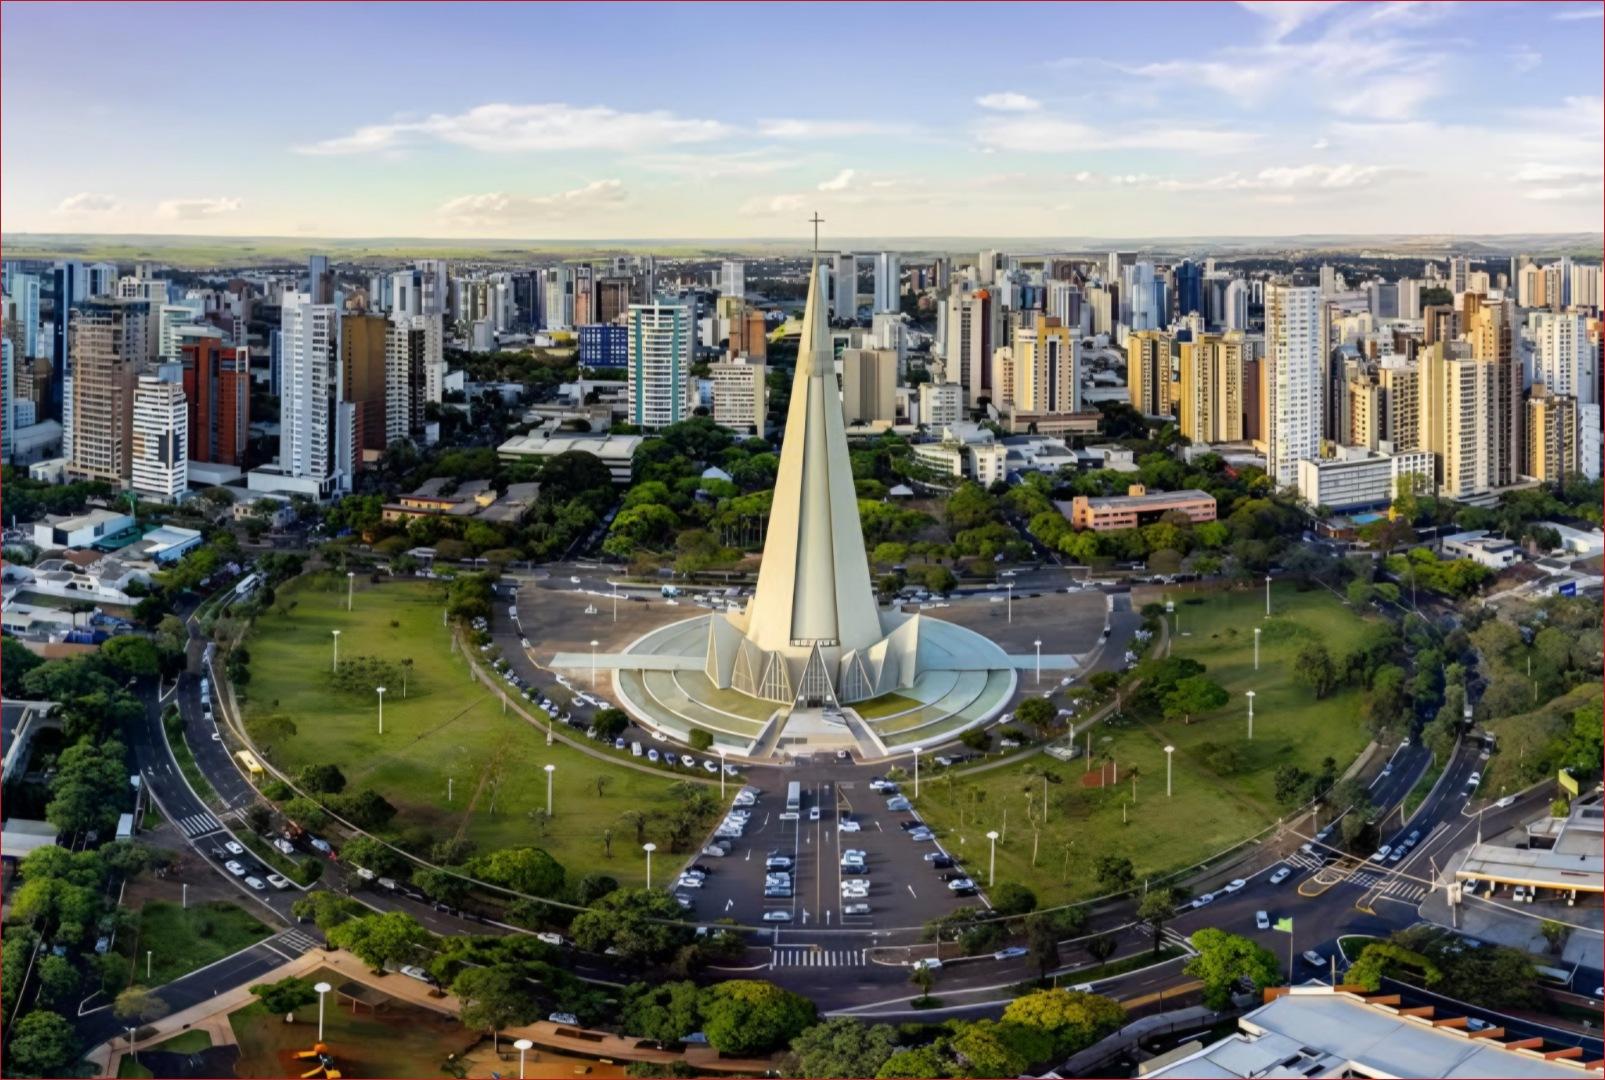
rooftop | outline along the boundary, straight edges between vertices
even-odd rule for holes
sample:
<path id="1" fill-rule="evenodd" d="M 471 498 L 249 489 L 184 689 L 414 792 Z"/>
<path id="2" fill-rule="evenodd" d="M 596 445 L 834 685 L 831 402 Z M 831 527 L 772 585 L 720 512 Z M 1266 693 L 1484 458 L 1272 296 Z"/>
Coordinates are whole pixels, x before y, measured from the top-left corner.
<path id="1" fill-rule="evenodd" d="M 575 450 L 588 452 L 602 458 L 632 458 L 636 450 L 644 440 L 643 436 L 606 433 L 584 433 L 572 432 L 551 434 L 542 432 L 533 432 L 527 435 L 513 437 L 500 444 L 497 451 L 501 455 L 554 455 Z"/>
<path id="2" fill-rule="evenodd" d="M 1146 507 L 1158 508 L 1184 502 L 1215 501 L 1213 496 L 1199 489 L 1183 489 L 1169 492 L 1155 492 L 1136 495 L 1108 496 L 1088 496 L 1088 505 L 1094 509 L 1108 508 L 1139 509 Z"/>

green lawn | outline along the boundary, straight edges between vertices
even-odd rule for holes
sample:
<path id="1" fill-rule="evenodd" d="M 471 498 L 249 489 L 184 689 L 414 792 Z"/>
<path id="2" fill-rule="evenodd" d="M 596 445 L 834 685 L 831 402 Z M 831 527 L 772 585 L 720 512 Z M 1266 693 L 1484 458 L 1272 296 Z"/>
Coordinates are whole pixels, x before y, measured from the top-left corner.
<path id="1" fill-rule="evenodd" d="M 977 774 L 925 779 L 919 811 L 946 833 L 946 845 L 983 873 L 987 855 L 986 831 L 998 829 L 997 881 L 1016 880 L 1032 886 L 1045 904 L 1100 894 L 1091 869 L 1099 854 L 1125 855 L 1133 861 L 1139 879 L 1180 870 L 1274 823 L 1287 810 L 1274 802 L 1273 770 L 1290 762 L 1313 772 L 1328 755 L 1344 769 L 1370 738 L 1359 716 L 1360 691 L 1348 688 L 1320 702 L 1293 679 L 1292 661 L 1306 640 L 1319 639 L 1338 657 L 1358 640 L 1365 622 L 1326 591 L 1299 592 L 1287 585 L 1273 591 L 1273 618 L 1265 621 L 1263 591 L 1189 593 L 1180 607 L 1184 636 L 1174 638 L 1174 655 L 1197 659 L 1232 695 L 1224 709 L 1182 721 L 1099 728 L 1093 732 L 1093 771 L 1105 760 L 1118 766 L 1119 783 L 1101 789 L 1082 785 L 1090 764 L 1084 759 L 1062 763 L 1038 754 L 1013 765 Z M 1245 763 L 1242 771 L 1224 778 L 1202 766 L 1195 751 L 1204 742 L 1238 745 Z M 1245 690 L 1256 690 L 1254 739 L 1247 741 Z M 1040 824 L 1044 765 L 1050 770 L 1048 821 Z M 1174 745 L 1172 796 L 1166 797 L 1166 744 Z M 1253 671 L 1253 627 L 1262 626 L 1260 671 Z"/>
<path id="2" fill-rule="evenodd" d="M 629 885 L 645 876 L 633 825 L 619 820 L 628 811 L 646 814 L 646 836 L 662 841 L 663 822 L 677 799 L 673 775 L 656 776 L 591 757 L 560 742 L 547 746 L 546 735 L 510 710 L 504 714 L 498 697 L 473 679 L 442 622 L 442 591 L 427 582 L 399 582 L 358 588 L 353 612 L 346 612 L 346 580 L 324 576 L 299 579 L 280 590 L 273 610 L 259 619 L 249 639 L 251 674 L 245 711 L 253 736 L 277 765 L 289 772 L 318 761 L 337 764 L 348 779 L 347 791 L 373 787 L 399 809 L 392 831 L 420 825 L 436 837 L 467 836 L 484 849 L 529 845 L 544 847 L 575 875 L 601 870 Z M 350 692 L 334 686 L 331 630 L 341 629 L 340 658 L 373 657 L 395 664 L 410 657 L 405 697 L 399 682 L 386 688 L 383 737 L 377 733 L 377 697 L 370 691 Z M 554 817 L 547 822 L 544 765 L 554 764 Z M 611 828 L 613 858 L 606 858 L 603 833 Z M 282 720 L 294 723 L 294 736 L 286 735 Z"/>
<path id="3" fill-rule="evenodd" d="M 159 986 L 241 950 L 270 935 L 272 931 L 242 908 L 226 901 L 191 905 L 187 909 L 167 901 L 148 901 L 141 910 L 137 931 L 118 936 L 118 951 L 130 959 L 130 983 Z M 150 976 L 146 976 L 146 951 L 150 953 Z"/>
<path id="4" fill-rule="evenodd" d="M 1572 713 L 1578 708 L 1600 699 L 1602 686 L 1598 683 L 1586 683 L 1574 687 L 1565 694 L 1528 712 L 1491 721 L 1486 727 L 1496 735 L 1497 752 L 1490 758 L 1479 792 L 1495 798 L 1555 774 L 1548 766 L 1548 746 L 1557 735 L 1569 727 Z"/>
<path id="5" fill-rule="evenodd" d="M 465 1030 L 454 1018 L 409 1004 L 393 1003 L 375 1012 L 363 1006 L 354 1015 L 349 1004 L 341 1005 L 335 993 L 325 999 L 324 1040 L 343 1075 L 363 1077 L 436 1077 L 444 1075 L 441 1067 L 451 1053 L 460 1055 L 480 1039 L 482 1032 Z M 318 1006 L 314 1003 L 296 1010 L 297 1023 L 285 1024 L 283 1015 L 269 1014 L 259 1002 L 230 1014 L 229 1021 L 240 1047 L 240 1056 L 234 1072 L 240 1077 L 276 1077 L 297 1076 L 314 1066 L 294 1061 L 293 1054 L 310 1050 L 317 1039 Z M 327 980 L 338 989 L 350 976 L 323 968 L 307 978 L 313 981 Z"/>
<path id="6" fill-rule="evenodd" d="M 852 708 L 865 720 L 876 719 L 916 708 L 922 703 L 904 695 L 893 692 L 853 705 Z"/>

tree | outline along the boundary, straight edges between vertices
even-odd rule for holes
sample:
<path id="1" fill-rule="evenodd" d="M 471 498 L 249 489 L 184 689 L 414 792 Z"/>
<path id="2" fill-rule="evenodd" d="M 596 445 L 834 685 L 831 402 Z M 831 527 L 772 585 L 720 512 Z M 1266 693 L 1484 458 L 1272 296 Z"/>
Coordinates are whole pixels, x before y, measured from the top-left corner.
<path id="1" fill-rule="evenodd" d="M 598 735 L 610 739 L 616 738 L 625 731 L 629 723 L 629 717 L 623 710 L 615 708 L 607 708 L 596 711 L 592 721 L 597 731 Z"/>
<path id="2" fill-rule="evenodd" d="M 158 673 L 159 659 L 156 647 L 149 639 L 134 635 L 123 635 L 104 642 L 98 654 L 98 659 L 116 669 L 126 676 L 150 676 Z"/>
<path id="3" fill-rule="evenodd" d="M 1392 942 L 1373 942 L 1364 948 L 1344 975 L 1344 981 L 1359 985 L 1371 992 L 1380 990 L 1382 977 L 1396 975 L 1400 967 L 1410 969 L 1428 987 L 1441 981 L 1442 972 L 1434 962 L 1421 953 Z"/>
<path id="4" fill-rule="evenodd" d="M 600 953 L 611 947 L 617 949 L 623 963 L 657 963 L 666 959 L 691 939 L 690 927 L 680 922 L 683 912 L 672 896 L 662 891 L 639 889 L 620 889 L 598 900 L 592 908 L 576 916 L 569 928 L 579 949 Z"/>
<path id="5" fill-rule="evenodd" d="M 1173 916 L 1178 905 L 1178 899 L 1173 889 L 1166 887 L 1150 890 L 1140 901 L 1137 911 L 1137 918 L 1148 927 L 1152 940 L 1152 947 L 1154 955 L 1158 954 L 1162 940 L 1162 933 L 1165 923 Z"/>
<path id="6" fill-rule="evenodd" d="M 1026 1026 L 983 1019 L 964 1024 L 951 1040 L 951 1049 L 963 1065 L 962 1076 L 983 1078 L 1020 1076 L 1034 1064 L 1045 1061 L 1053 1055 L 1054 1038 L 1044 1031 Z"/>
<path id="7" fill-rule="evenodd" d="M 1090 993 L 1060 989 L 1053 989 L 1024 995 L 1007 1004 L 1002 1016 L 1003 1022 L 1041 1031 L 1053 1039 L 1053 1057 L 1062 1059 L 1092 1044 L 1123 1025 L 1127 1013 L 1119 1003 L 1107 997 Z"/>
<path id="8" fill-rule="evenodd" d="M 1346 597 L 1349 604 L 1356 608 L 1361 608 L 1370 603 L 1375 591 L 1371 582 L 1367 580 L 1356 579 L 1349 582 L 1346 588 Z"/>
<path id="9" fill-rule="evenodd" d="M 878 1080 L 920 1080 L 924 1078 L 944 1078 L 952 1075 L 950 1063 L 936 1047 L 927 1045 L 899 1050 L 890 1056 L 875 1075 Z"/>
<path id="10" fill-rule="evenodd" d="M 1544 919 L 1540 925 L 1540 930 L 1551 953 L 1560 954 L 1570 931 L 1565 925 L 1552 919 Z"/>
<path id="11" fill-rule="evenodd" d="M 9 1029 L 5 1048 L 10 1060 L 8 1075 L 67 1076 L 79 1052 L 76 1034 L 66 1018 L 53 1011 L 39 1009 L 27 1013 Z"/>
<path id="12" fill-rule="evenodd" d="M 122 807 L 121 799 L 127 783 L 124 746 L 118 741 L 97 742 L 87 741 L 72 745 L 62 752 L 57 763 L 57 774 L 50 786 L 51 798 L 45 809 L 45 819 L 62 832 L 73 833 L 93 829 L 109 832 L 115 824 Z"/>
<path id="13" fill-rule="evenodd" d="M 700 988 L 691 980 L 654 983 L 635 983 L 625 989 L 620 1022 L 622 1029 L 630 1035 L 663 1043 L 676 1043 L 698 1029 L 700 1015 L 698 1007 Z"/>
<path id="14" fill-rule="evenodd" d="M 765 1053 L 790 1041 L 815 1021 L 816 1010 L 812 1001 L 766 981 L 756 980 L 728 980 L 714 985 L 703 991 L 700 1007 L 709 1044 L 722 1053 L 740 1055 Z"/>
<path id="15" fill-rule="evenodd" d="M 500 1030 L 506 1027 L 528 1023 L 537 1015 L 538 1007 L 529 982 L 521 968 L 513 964 L 497 964 L 492 966 L 468 968 L 459 973 L 452 984 L 452 991 L 462 1004 L 460 1019 L 465 1026 L 490 1029 L 495 1050 Z"/>
<path id="16" fill-rule="evenodd" d="M 866 1025 L 851 1017 L 836 1017 L 827 1019 L 808 1028 L 792 1040 L 790 1058 L 784 1075 L 814 1078 L 858 1078 L 874 1076 L 898 1049 L 897 1030 L 888 1024 Z"/>
<path id="17" fill-rule="evenodd" d="M 1005 881 L 988 891 L 994 914 L 1003 917 L 1027 914 L 1037 907 L 1037 897 L 1031 889 L 1019 883 Z"/>
<path id="18" fill-rule="evenodd" d="M 1051 918 L 1039 915 L 1026 919 L 1027 947 L 1030 951 L 1031 962 L 1037 967 L 1041 979 L 1046 980 L 1050 971 L 1059 965 L 1060 958 L 1058 929 Z"/>
<path id="19" fill-rule="evenodd" d="M 51 954 L 44 957 L 38 964 L 37 976 L 39 983 L 39 1004 L 46 1006 L 74 1004 L 74 996 L 80 988 L 80 975 L 68 958 Z"/>
<path id="20" fill-rule="evenodd" d="M 297 1008 L 317 1001 L 317 994 L 309 980 L 292 976 L 270 983 L 252 985 L 249 989 L 261 1002 L 270 1014 L 290 1017 Z"/>
<path id="21" fill-rule="evenodd" d="M 125 989 L 118 994 L 113 1003 L 112 1013 L 120 1020 L 138 1025 L 148 1023 L 168 1014 L 168 1004 L 148 988 L 136 985 Z"/>
<path id="22" fill-rule="evenodd" d="M 408 915 L 395 911 L 348 919 L 326 932 L 329 942 L 352 953 L 370 965 L 375 972 L 383 972 L 386 966 L 412 962 L 419 950 L 431 944 L 432 935 Z"/>
<path id="23" fill-rule="evenodd" d="M 537 848 L 504 848 L 471 860 L 467 866 L 472 876 L 532 896 L 554 898 L 562 894 L 566 875 L 565 868 L 544 850 Z"/>
<path id="24" fill-rule="evenodd" d="M 1135 882 L 1135 872 L 1133 862 L 1128 856 L 1099 855 L 1094 865 L 1094 873 L 1100 887 L 1107 893 L 1118 893 L 1131 889 Z"/>
<path id="25" fill-rule="evenodd" d="M 1192 714 L 1206 712 L 1225 706 L 1228 699 L 1228 692 L 1217 683 L 1201 675 L 1180 679 L 1164 700 L 1164 711 L 1167 719 L 1182 717 L 1185 723 L 1190 723 Z"/>
<path id="26" fill-rule="evenodd" d="M 41 657 L 28 649 L 18 640 L 8 636 L 0 640 L 0 685 L 6 698 L 15 699 L 25 696 L 23 685 L 25 675 L 46 662 Z"/>
<path id="27" fill-rule="evenodd" d="M 366 912 L 366 908 L 356 900 L 322 889 L 308 893 L 292 903 L 292 914 L 298 918 L 311 918 L 313 922 L 326 936 L 337 926 Z"/>
<path id="28" fill-rule="evenodd" d="M 323 829 L 328 823 L 328 813 L 316 801 L 304 796 L 296 796 L 286 801 L 281 808 L 288 819 L 301 827 L 315 832 Z"/>
<path id="29" fill-rule="evenodd" d="M 1041 737 L 1045 735 L 1056 725 L 1058 719 L 1055 708 L 1050 700 L 1036 696 L 1032 696 L 1021 702 L 1015 712 L 1017 721 L 1035 728 Z"/>
<path id="30" fill-rule="evenodd" d="M 1323 698 L 1335 687 L 1337 675 L 1336 668 L 1329 651 L 1323 643 L 1315 641 L 1305 644 L 1297 654 L 1294 666 L 1295 674 L 1299 681 L 1311 689 L 1318 700 Z"/>
<path id="31" fill-rule="evenodd" d="M 1184 966 L 1185 973 L 1199 979 L 1203 984 L 1203 999 L 1206 1006 L 1217 1011 L 1229 1006 L 1234 985 L 1242 981 L 1250 983 L 1256 992 L 1280 983 L 1280 969 L 1275 954 L 1248 938 L 1214 928 L 1205 928 L 1192 933 L 1190 940 L 1197 953 Z"/>
<path id="32" fill-rule="evenodd" d="M 309 764 L 297 772 L 297 783 L 300 787 L 314 792 L 326 794 L 338 793 L 344 790 L 346 779 L 338 766 L 331 764 Z"/>

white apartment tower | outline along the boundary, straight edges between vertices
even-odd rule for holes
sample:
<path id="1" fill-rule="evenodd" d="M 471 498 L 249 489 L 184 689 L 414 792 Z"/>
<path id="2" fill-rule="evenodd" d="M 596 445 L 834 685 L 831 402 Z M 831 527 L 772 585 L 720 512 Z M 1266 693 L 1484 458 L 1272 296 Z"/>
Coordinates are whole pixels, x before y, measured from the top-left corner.
<path id="1" fill-rule="evenodd" d="M 1325 367 L 1322 304 L 1319 288 L 1278 281 L 1266 284 L 1264 299 L 1265 321 L 1266 406 L 1268 469 L 1278 487 L 1297 484 L 1299 460 L 1318 460 L 1322 425 L 1322 373 Z"/>
<path id="2" fill-rule="evenodd" d="M 1595 353 L 1588 336 L 1587 318 L 1579 314 L 1559 314 L 1547 311 L 1528 312 L 1527 329 L 1534 346 L 1533 382 L 1541 382 L 1552 394 L 1575 397 L 1581 404 L 1595 404 L 1596 377 L 1593 367 Z"/>
<path id="3" fill-rule="evenodd" d="M 286 293 L 282 302 L 282 369 L 279 468 L 285 476 L 314 479 L 326 492 L 345 479 L 350 458 L 340 449 L 350 444 L 350 433 L 341 430 L 350 417 L 342 407 L 342 383 L 338 342 L 338 313 L 335 306 L 314 304 L 307 293 Z"/>
<path id="4" fill-rule="evenodd" d="M 131 487 L 140 494 L 167 503 L 178 502 L 187 493 L 188 429 L 188 407 L 182 384 L 182 366 L 176 362 L 159 365 L 154 374 L 140 374 L 134 391 L 132 426 Z"/>
<path id="5" fill-rule="evenodd" d="M 726 260 L 721 265 L 719 284 L 720 291 L 724 296 L 740 298 L 745 296 L 744 262 L 737 260 Z"/>
<path id="6" fill-rule="evenodd" d="M 837 320 L 851 320 L 856 318 L 857 306 L 857 257 L 851 253 L 840 253 L 835 256 L 833 273 L 834 301 L 832 308 L 832 317 Z"/>
<path id="7" fill-rule="evenodd" d="M 714 363 L 709 366 L 713 395 L 713 418 L 716 423 L 736 431 L 763 437 L 766 429 L 766 364 L 739 359 Z"/>
<path id="8" fill-rule="evenodd" d="M 659 429 L 691 416 L 693 383 L 690 374 L 696 331 L 692 308 L 682 303 L 659 302 L 629 306 L 629 333 L 627 383 L 630 423 L 646 429 Z"/>
<path id="9" fill-rule="evenodd" d="M 900 306 L 900 258 L 895 252 L 880 252 L 876 259 L 874 271 L 874 313 L 897 312 Z"/>

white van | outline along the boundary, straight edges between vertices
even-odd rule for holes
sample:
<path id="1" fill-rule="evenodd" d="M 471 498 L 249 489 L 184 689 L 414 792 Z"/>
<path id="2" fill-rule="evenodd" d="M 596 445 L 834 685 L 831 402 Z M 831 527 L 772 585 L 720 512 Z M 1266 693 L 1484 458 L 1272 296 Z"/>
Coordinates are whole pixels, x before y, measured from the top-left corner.
<path id="1" fill-rule="evenodd" d="M 633 757 L 641 757 L 643 754 L 643 749 L 640 743 L 637 741 L 631 743 L 631 752 Z"/>

